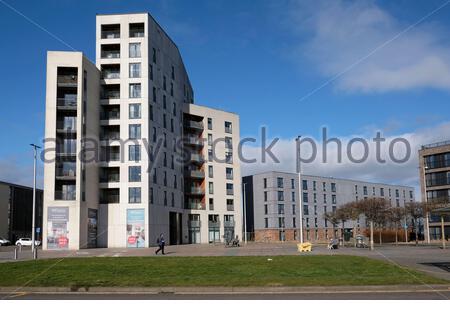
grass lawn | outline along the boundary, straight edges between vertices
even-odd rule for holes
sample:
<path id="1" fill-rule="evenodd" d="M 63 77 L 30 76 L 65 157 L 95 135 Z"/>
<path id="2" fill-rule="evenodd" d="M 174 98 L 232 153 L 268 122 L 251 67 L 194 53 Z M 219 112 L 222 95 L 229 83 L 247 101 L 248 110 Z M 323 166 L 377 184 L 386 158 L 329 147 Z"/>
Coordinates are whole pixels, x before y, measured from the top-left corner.
<path id="1" fill-rule="evenodd" d="M 208 286 L 302 286 L 369 285 L 420 284 L 433 284 L 446 282 L 415 271 L 402 269 L 394 265 L 380 261 L 362 257 L 348 256 L 283 256 L 267 257 L 250 257 L 131 257 L 109 258 L 70 258 L 62 260 L 43 260 L 0 264 L 0 286 L 63 286 L 82 287 L 105 286 Z"/>

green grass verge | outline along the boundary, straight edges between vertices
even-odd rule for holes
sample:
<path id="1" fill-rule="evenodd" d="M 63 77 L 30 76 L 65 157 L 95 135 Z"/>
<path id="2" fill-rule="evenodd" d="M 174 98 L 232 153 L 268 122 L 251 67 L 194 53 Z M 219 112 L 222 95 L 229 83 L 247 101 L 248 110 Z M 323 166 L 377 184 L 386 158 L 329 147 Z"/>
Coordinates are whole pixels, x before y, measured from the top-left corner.
<path id="1" fill-rule="evenodd" d="M 347 256 L 309 256 L 237 257 L 132 257 L 110 258 L 70 258 L 59 261 L 55 259 L 0 264 L 0 286 L 61 286 L 82 287 L 105 286 L 129 287 L 176 286 L 326 286 L 353 285 L 437 284 L 446 282 L 419 272 L 400 268 L 392 264 L 363 257 Z"/>

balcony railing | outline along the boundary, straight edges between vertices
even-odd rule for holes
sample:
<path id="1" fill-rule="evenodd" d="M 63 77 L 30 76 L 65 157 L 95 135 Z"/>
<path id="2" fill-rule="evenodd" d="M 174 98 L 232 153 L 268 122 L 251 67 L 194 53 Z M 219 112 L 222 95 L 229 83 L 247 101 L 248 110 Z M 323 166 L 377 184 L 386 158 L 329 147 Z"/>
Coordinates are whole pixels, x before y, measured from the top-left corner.
<path id="1" fill-rule="evenodd" d="M 102 99 L 119 99 L 120 97 L 120 91 L 105 91 L 107 92 L 103 92 L 101 96 Z"/>
<path id="2" fill-rule="evenodd" d="M 76 147 L 66 147 L 57 145 L 56 150 L 56 154 L 62 156 L 60 155 L 71 156 L 75 156 L 77 151 L 76 152 Z"/>
<path id="3" fill-rule="evenodd" d="M 120 38 L 120 31 L 118 30 L 116 31 L 102 31 L 101 35 L 102 39 L 115 39 Z"/>
<path id="4" fill-rule="evenodd" d="M 76 176 L 76 170 L 74 169 L 61 168 L 57 168 L 56 171 L 56 177 L 63 178 L 75 178 Z"/>
<path id="5" fill-rule="evenodd" d="M 110 153 L 108 154 L 102 155 L 101 160 L 107 162 L 116 161 L 120 161 L 120 153 Z"/>
<path id="6" fill-rule="evenodd" d="M 235 226 L 235 221 L 224 221 L 224 227 L 227 228 L 234 228 Z"/>
<path id="7" fill-rule="evenodd" d="M 120 182 L 120 174 L 118 173 L 109 173 L 105 175 L 102 175 L 100 178 L 100 182 L 103 183 L 113 183 Z"/>
<path id="8" fill-rule="evenodd" d="M 227 195 L 234 195 L 234 190 L 232 189 L 227 189 L 226 192 Z"/>
<path id="9" fill-rule="evenodd" d="M 70 201 L 76 200 L 76 193 L 75 191 L 71 192 L 59 191 L 55 191 L 55 200 L 59 200 Z"/>
<path id="10" fill-rule="evenodd" d="M 76 123 L 75 121 L 71 122 L 63 121 L 57 121 L 57 125 L 56 129 L 60 131 L 69 132 L 76 132 Z"/>
<path id="11" fill-rule="evenodd" d="M 190 144 L 190 145 L 202 147 L 204 146 L 204 142 L 203 139 L 194 137 L 187 137 L 187 139 L 185 141 L 186 144 Z"/>
<path id="12" fill-rule="evenodd" d="M 76 75 L 58 75 L 57 77 L 57 81 L 58 85 L 69 86 L 71 86 L 72 87 L 77 85 L 78 81 L 78 79 Z"/>
<path id="13" fill-rule="evenodd" d="M 184 122 L 184 123 L 186 127 L 199 130 L 203 130 L 204 128 L 204 126 L 202 122 L 195 121 L 189 120 L 188 120 Z"/>
<path id="14" fill-rule="evenodd" d="M 200 228 L 201 226 L 201 221 L 199 220 L 189 220 L 188 223 L 189 228 Z"/>
<path id="15" fill-rule="evenodd" d="M 233 180 L 234 178 L 233 179 L 233 174 L 226 174 L 226 179 L 229 180 Z"/>
<path id="16" fill-rule="evenodd" d="M 120 201 L 120 196 L 117 194 L 105 194 L 101 197 L 100 202 L 100 203 L 104 204 L 119 203 Z"/>
<path id="17" fill-rule="evenodd" d="M 57 98 L 57 106 L 60 107 L 77 107 L 77 99 L 75 98 Z"/>
<path id="18" fill-rule="evenodd" d="M 185 189 L 185 192 L 190 194 L 197 195 L 204 195 L 205 193 L 204 189 L 201 187 L 189 187 Z"/>
<path id="19" fill-rule="evenodd" d="M 120 71 L 103 71 L 102 74 L 103 79 L 119 79 L 120 77 Z"/>
<path id="20" fill-rule="evenodd" d="M 108 132 L 110 133 L 106 133 L 102 134 L 100 140 L 105 141 L 111 141 L 120 140 L 120 132 Z"/>
<path id="21" fill-rule="evenodd" d="M 120 51 L 103 51 L 101 55 L 101 58 L 104 59 L 116 59 L 120 58 Z"/>
<path id="22" fill-rule="evenodd" d="M 205 204 L 201 203 L 193 202 L 188 202 L 187 205 L 187 209 L 194 210 L 205 210 Z"/>
<path id="23" fill-rule="evenodd" d="M 103 120 L 116 120 L 120 119 L 120 111 L 110 111 L 106 112 L 102 112 L 100 116 L 100 119 Z"/>
<path id="24" fill-rule="evenodd" d="M 218 221 L 208 221 L 208 227 L 211 228 L 220 228 L 220 222 Z"/>
<path id="25" fill-rule="evenodd" d="M 227 211 L 234 211 L 234 205 L 227 205 Z"/>
<path id="26" fill-rule="evenodd" d="M 230 127 L 225 127 L 225 133 L 232 134 L 232 128 Z"/>
<path id="27" fill-rule="evenodd" d="M 192 162 L 201 163 L 205 162 L 205 160 L 203 156 L 199 154 L 191 153 L 190 156 L 190 161 Z"/>
<path id="28" fill-rule="evenodd" d="M 185 170 L 185 176 L 193 178 L 204 179 L 205 177 L 205 173 L 203 171 L 197 170 Z"/>

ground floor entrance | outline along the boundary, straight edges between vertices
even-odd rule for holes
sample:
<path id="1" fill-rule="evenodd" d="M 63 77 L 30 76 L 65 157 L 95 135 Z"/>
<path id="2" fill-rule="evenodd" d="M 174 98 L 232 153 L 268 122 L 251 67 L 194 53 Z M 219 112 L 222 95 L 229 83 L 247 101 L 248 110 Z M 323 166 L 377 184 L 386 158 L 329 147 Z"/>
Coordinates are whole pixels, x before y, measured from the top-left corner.
<path id="1" fill-rule="evenodd" d="M 182 244 L 182 214 L 180 213 L 175 212 L 171 212 L 169 213 L 170 219 L 169 224 L 170 228 L 169 232 L 170 232 L 169 244 L 172 245 L 178 245 Z"/>

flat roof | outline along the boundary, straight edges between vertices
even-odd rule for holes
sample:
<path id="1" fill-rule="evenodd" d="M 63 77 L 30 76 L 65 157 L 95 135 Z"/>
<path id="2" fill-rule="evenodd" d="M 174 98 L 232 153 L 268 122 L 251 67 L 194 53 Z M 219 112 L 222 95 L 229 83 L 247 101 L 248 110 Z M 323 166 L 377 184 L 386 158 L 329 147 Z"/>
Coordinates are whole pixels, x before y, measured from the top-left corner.
<path id="1" fill-rule="evenodd" d="M 22 188 L 27 189 L 33 189 L 33 187 L 26 186 L 13 183 L 5 181 L 1 181 L 0 179 L 0 184 L 6 185 L 14 187 Z M 38 191 L 43 191 L 42 189 L 38 188 L 35 189 Z"/>
<path id="2" fill-rule="evenodd" d="M 445 146 L 450 146 L 450 140 L 446 140 L 446 141 L 439 142 L 425 145 L 422 146 L 422 150 L 427 149 L 435 148 Z"/>

